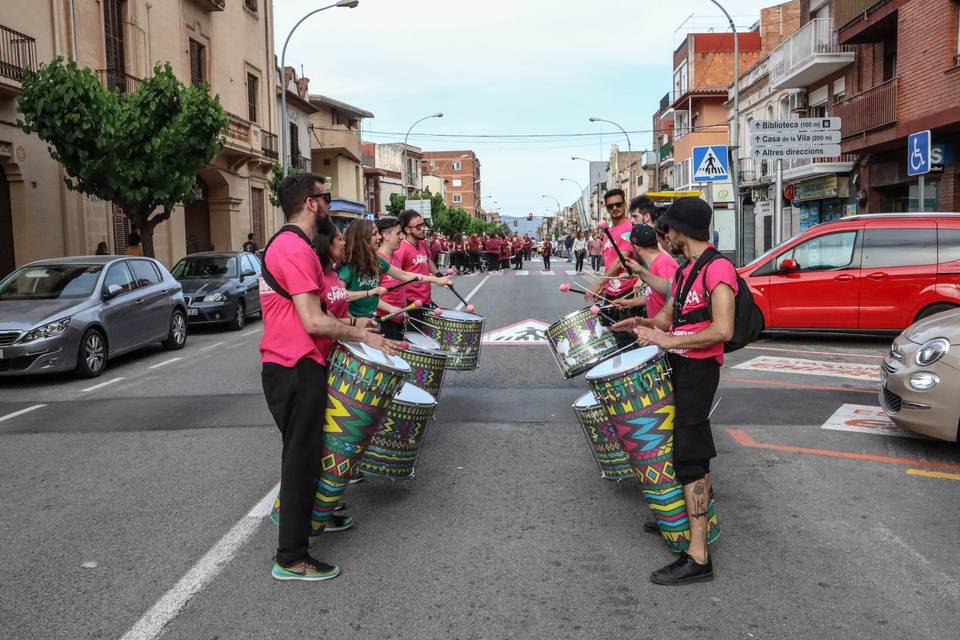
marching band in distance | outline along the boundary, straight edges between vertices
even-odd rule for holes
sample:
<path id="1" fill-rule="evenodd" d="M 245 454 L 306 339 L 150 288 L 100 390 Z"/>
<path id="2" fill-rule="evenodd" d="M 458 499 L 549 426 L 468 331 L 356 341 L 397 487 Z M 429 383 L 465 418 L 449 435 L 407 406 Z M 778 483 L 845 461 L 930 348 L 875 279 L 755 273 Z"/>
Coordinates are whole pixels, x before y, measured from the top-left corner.
<path id="1" fill-rule="evenodd" d="M 373 221 L 355 220 L 343 234 L 329 221 L 329 195 L 319 177 L 305 172 L 284 178 L 278 193 L 287 224 L 266 245 L 260 291 L 265 329 L 260 346 L 264 397 L 282 438 L 280 489 L 272 513 L 280 533 L 271 576 L 282 581 L 320 581 L 337 577 L 341 568 L 310 556 L 309 545 L 323 534 L 344 531 L 354 526 L 341 499 L 348 486 L 367 477 L 396 479 L 414 476 L 416 462 L 441 392 L 445 372 L 478 369 L 484 320 L 459 293 L 431 256 L 425 220 L 414 211 Z M 721 533 L 710 478 L 710 461 L 716 454 L 709 422 L 725 350 L 736 348 L 737 272 L 709 243 L 710 206 L 698 198 L 680 198 L 655 221 L 653 204 L 641 197 L 627 205 L 623 191 L 614 188 L 603 199 L 611 221 L 601 225 L 602 251 L 605 272 L 589 290 L 562 284 L 561 290 L 583 293 L 589 305 L 555 322 L 545 333 L 563 377 L 585 376 L 590 390 L 573 405 L 603 478 L 620 482 L 635 477 L 653 518 L 641 526 L 644 531 L 659 536 L 678 559 L 650 575 L 654 584 L 675 585 L 714 579 L 713 562 L 708 547 Z M 493 255 L 487 266 L 499 265 L 500 240 L 481 245 L 458 239 L 464 258 L 458 260 L 458 271 L 479 267 L 480 250 Z M 464 309 L 443 309 L 433 304 L 431 286 L 449 287 Z M 579 271 L 589 243 L 581 237 L 577 265 Z"/>

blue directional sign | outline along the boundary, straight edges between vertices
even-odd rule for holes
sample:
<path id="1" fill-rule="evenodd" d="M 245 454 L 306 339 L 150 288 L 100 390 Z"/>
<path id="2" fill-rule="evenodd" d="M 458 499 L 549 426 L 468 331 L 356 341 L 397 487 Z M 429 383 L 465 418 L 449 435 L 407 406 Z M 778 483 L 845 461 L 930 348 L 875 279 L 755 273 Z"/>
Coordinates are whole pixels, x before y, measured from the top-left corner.
<path id="1" fill-rule="evenodd" d="M 930 172 L 931 168 L 931 134 L 929 130 L 913 133 L 908 137 L 907 150 L 908 155 L 907 162 L 907 172 L 909 176 L 918 176 Z"/>
<path id="2" fill-rule="evenodd" d="M 698 183 L 730 180 L 729 157 L 728 147 L 724 145 L 714 145 L 710 146 L 695 147 L 692 150 L 693 175 L 691 182 Z"/>

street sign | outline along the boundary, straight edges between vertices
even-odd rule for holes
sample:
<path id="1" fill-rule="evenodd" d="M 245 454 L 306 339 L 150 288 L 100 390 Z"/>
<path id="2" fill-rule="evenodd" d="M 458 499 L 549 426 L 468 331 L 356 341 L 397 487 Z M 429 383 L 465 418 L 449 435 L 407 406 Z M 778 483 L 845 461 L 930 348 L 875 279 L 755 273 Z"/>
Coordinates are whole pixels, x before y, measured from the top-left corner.
<path id="1" fill-rule="evenodd" d="M 425 220 L 431 220 L 432 215 L 431 200 L 427 199 L 407 199 L 405 202 L 405 209 L 416 211 Z"/>
<path id="2" fill-rule="evenodd" d="M 841 119 L 837 117 L 826 117 L 822 118 L 799 118 L 780 120 L 755 120 L 748 122 L 750 134 L 778 132 L 776 131 L 789 132 L 827 130 L 839 131 L 841 127 Z"/>
<path id="3" fill-rule="evenodd" d="M 810 145 L 841 144 L 841 133 L 837 131 L 826 131 L 814 130 L 802 132 L 791 132 L 759 133 L 751 135 L 752 146 L 785 146 Z"/>
<path id="4" fill-rule="evenodd" d="M 729 158 L 728 146 L 723 145 L 696 147 L 692 148 L 694 173 L 692 179 L 694 183 L 725 181 L 730 181 Z"/>
<path id="5" fill-rule="evenodd" d="M 907 165 L 907 172 L 909 176 L 919 176 L 930 172 L 931 168 L 931 135 L 929 129 L 909 135 L 907 147 L 908 154 Z"/>
<path id="6" fill-rule="evenodd" d="M 768 159 L 799 158 L 820 158 L 835 157 L 841 155 L 841 147 L 838 143 L 831 145 L 813 145 L 782 147 L 754 147 L 751 151 L 750 155 L 755 158 Z"/>

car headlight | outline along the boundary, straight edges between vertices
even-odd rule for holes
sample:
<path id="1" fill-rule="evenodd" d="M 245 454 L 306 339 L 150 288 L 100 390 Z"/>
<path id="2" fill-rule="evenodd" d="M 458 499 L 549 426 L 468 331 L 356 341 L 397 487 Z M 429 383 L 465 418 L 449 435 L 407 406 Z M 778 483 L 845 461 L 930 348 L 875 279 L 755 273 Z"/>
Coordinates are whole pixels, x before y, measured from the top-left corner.
<path id="1" fill-rule="evenodd" d="M 18 342 L 24 343 L 31 342 L 40 339 L 54 337 L 58 336 L 64 333 L 69 326 L 71 318 L 65 318 L 47 324 L 32 330 L 25 334 Z"/>
<path id="2" fill-rule="evenodd" d="M 203 299 L 204 302 L 224 302 L 227 300 L 227 296 L 225 294 L 218 292 L 206 295 Z"/>
<path id="3" fill-rule="evenodd" d="M 939 377 L 935 374 L 928 372 L 918 372 L 910 376 L 909 381 L 909 385 L 914 389 L 920 391 L 926 391 L 931 389 L 937 385 L 940 381 Z"/>
<path id="4" fill-rule="evenodd" d="M 949 351 L 950 343 L 946 338 L 937 338 L 928 341 L 922 345 L 915 357 L 916 364 L 920 366 L 927 366 L 934 363 L 939 360 Z"/>

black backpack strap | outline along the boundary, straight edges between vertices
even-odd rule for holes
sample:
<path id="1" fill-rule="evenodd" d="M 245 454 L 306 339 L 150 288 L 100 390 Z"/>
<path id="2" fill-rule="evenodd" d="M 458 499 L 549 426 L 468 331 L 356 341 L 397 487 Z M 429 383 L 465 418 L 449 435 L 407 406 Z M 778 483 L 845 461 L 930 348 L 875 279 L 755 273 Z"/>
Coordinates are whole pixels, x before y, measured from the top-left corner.
<path id="1" fill-rule="evenodd" d="M 682 269 L 677 271 L 676 279 L 678 295 L 673 301 L 673 322 L 674 326 L 698 323 L 711 319 L 709 305 L 703 309 L 681 314 L 686 299 L 698 275 L 703 274 L 704 291 L 706 291 L 705 278 L 705 268 L 712 261 L 723 256 L 711 246 L 699 257 L 691 270 L 688 278 L 683 281 Z"/>
<path id="2" fill-rule="evenodd" d="M 274 292 L 288 300 L 292 300 L 292 295 L 283 288 L 276 279 L 269 271 L 267 265 L 267 257 L 268 251 L 273 242 L 283 233 L 288 232 L 294 233 L 302 239 L 312 250 L 312 241 L 302 229 L 295 225 L 283 225 L 267 243 L 263 251 L 261 276 Z M 325 303 L 321 297 L 321 306 L 324 312 L 327 311 Z"/>

